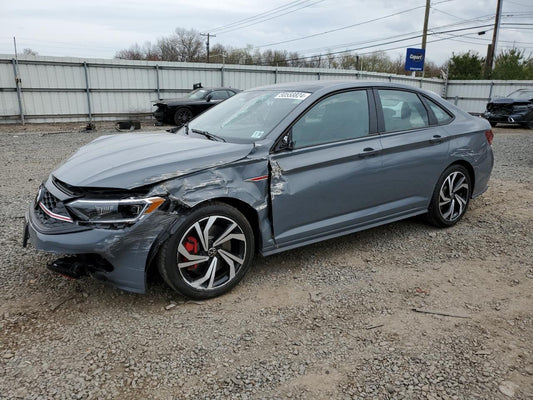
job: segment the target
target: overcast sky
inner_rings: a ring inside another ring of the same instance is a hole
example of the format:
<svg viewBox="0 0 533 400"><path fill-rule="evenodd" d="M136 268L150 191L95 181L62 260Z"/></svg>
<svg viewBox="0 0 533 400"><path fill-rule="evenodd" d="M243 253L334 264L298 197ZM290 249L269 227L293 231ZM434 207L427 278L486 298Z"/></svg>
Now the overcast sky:
<svg viewBox="0 0 533 400"><path fill-rule="evenodd" d="M393 58L405 54L405 47L419 47L422 39L414 38L401 42L393 42L402 38L420 35L423 27L425 0L272 0L268 1L244 0L199 0L195 1L177 0L80 0L0 0L0 54L14 54L12 37L16 36L18 52L28 47L42 55L96 58L113 58L117 51L130 47L134 43L156 42L158 38L169 35L178 27L217 34L211 40L212 45L218 43L236 48L252 45L263 50L268 48L295 51L307 56L356 48L359 54L396 48L386 52ZM426 59L442 64L453 54L473 50L485 56L487 44L491 41L497 0L431 0L431 8ZM503 0L503 16L498 45L499 50L514 46L526 50L527 56L533 52L533 0ZM238 25L219 28L254 16ZM275 10L261 17L267 21L259 22L257 15ZM468 30L460 30L467 27L478 27ZM484 35L477 34L486 31Z"/></svg>

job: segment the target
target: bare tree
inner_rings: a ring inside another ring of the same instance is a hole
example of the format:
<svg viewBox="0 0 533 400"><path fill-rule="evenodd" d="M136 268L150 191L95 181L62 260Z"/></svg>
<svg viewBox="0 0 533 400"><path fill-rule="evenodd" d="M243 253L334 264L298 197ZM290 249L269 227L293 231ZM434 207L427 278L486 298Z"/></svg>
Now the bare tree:
<svg viewBox="0 0 533 400"><path fill-rule="evenodd" d="M140 60L144 59L144 56L142 51L140 47L136 42L134 45L130 46L130 48L128 49L118 51L115 55L115 58L121 59L134 60Z"/></svg>
<svg viewBox="0 0 533 400"><path fill-rule="evenodd" d="M35 51L30 48L24 48L22 54L25 55L37 56L38 54L39 53Z"/></svg>

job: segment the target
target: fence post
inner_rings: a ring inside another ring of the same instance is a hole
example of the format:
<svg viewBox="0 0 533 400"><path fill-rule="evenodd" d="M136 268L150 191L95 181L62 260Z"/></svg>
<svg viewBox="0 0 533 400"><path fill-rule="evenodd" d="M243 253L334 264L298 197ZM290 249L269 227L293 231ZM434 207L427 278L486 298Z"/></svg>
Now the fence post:
<svg viewBox="0 0 533 400"><path fill-rule="evenodd" d="M12 59L12 62L15 80L19 109L20 117L22 125L26 124L25 123L25 120L22 103L21 89L20 84L21 80L18 76L17 71L17 63L15 59Z"/></svg>
<svg viewBox="0 0 533 400"><path fill-rule="evenodd" d="M156 64L155 68L156 72L156 76L157 92L157 96L158 100L161 100L160 89L159 71L159 66Z"/></svg>
<svg viewBox="0 0 533 400"><path fill-rule="evenodd" d="M225 82L224 81L224 63L221 67L221 87L224 87Z"/></svg>
<svg viewBox="0 0 533 400"><path fill-rule="evenodd" d="M321 80L321 77L320 72L317 72L318 81L319 80Z"/></svg>
<svg viewBox="0 0 533 400"><path fill-rule="evenodd" d="M92 123L92 113L91 106L90 91L88 75L88 66L86 61L83 62L85 76L86 90L87 100L88 105L89 123Z"/></svg>
<svg viewBox="0 0 533 400"><path fill-rule="evenodd" d="M274 84L277 84L278 78L278 68L276 67L274 71Z"/></svg>
<svg viewBox="0 0 533 400"><path fill-rule="evenodd" d="M489 91L489 96L488 101L490 101L492 97L494 83L492 80L491 83Z"/></svg>

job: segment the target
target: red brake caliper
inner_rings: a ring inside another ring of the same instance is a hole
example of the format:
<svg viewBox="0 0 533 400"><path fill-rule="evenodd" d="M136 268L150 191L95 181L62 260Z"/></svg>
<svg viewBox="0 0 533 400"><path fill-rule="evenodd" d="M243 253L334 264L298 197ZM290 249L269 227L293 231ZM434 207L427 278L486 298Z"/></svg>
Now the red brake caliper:
<svg viewBox="0 0 533 400"><path fill-rule="evenodd" d="M195 237L191 236L187 237L187 238L184 246L188 253L192 255L194 255L198 254L199 248L199 243L198 241ZM196 270L199 264L195 264L195 265L188 267L187 270L192 271ZM189 261L184 256L184 262Z"/></svg>

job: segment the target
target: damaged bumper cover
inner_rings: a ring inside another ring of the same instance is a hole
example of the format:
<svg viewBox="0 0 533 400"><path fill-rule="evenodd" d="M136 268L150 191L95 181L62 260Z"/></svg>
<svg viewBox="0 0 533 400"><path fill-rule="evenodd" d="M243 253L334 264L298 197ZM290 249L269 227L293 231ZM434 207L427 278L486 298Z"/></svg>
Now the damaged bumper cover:
<svg viewBox="0 0 533 400"><path fill-rule="evenodd" d="M35 207L35 200L26 215L25 240L29 241L37 250L64 255L82 255L81 259L94 260L95 256L105 260L101 264L106 266L98 268L92 267L95 263L88 263L86 272L97 279L106 281L123 290L139 293L144 293L146 288L146 270L159 245L167 236L170 229L178 218L178 215L157 211L134 224L120 229L107 229L73 225L70 230L47 229L39 219L39 209Z"/></svg>

